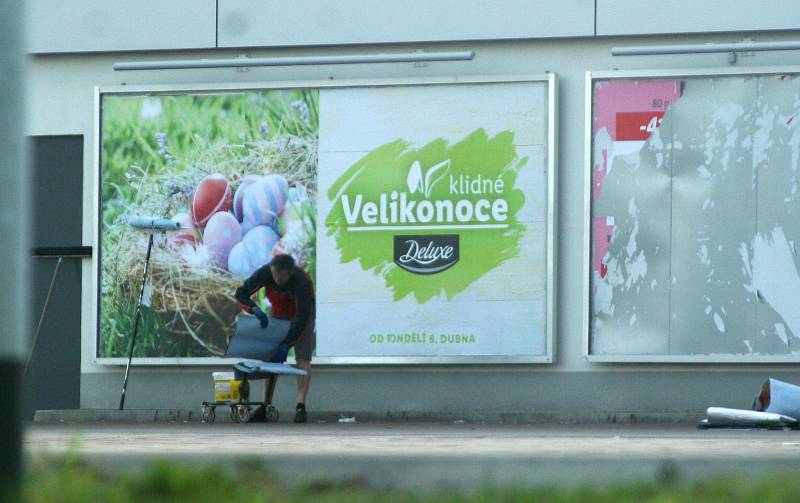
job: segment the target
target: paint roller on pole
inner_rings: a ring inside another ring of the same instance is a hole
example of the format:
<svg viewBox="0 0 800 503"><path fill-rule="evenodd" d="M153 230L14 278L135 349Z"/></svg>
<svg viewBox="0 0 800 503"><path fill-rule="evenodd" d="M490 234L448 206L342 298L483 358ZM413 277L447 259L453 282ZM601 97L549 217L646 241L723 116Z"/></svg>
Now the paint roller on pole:
<svg viewBox="0 0 800 503"><path fill-rule="evenodd" d="M170 219L149 217L132 217L128 219L128 224L135 229L150 231L149 236L143 275L137 307L133 334L130 346L129 353L120 399L119 410L123 410L130 368L134 351L138 328L141 316L141 312L147 278L149 267L149 262L153 245L154 235L157 232L177 231L181 229L180 221Z"/></svg>

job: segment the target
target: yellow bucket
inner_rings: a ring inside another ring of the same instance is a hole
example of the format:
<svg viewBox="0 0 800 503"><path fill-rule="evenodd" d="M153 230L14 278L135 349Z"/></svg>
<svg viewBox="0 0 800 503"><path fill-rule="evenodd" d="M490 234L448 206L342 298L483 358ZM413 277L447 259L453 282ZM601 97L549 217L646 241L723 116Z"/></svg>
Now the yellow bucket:
<svg viewBox="0 0 800 503"><path fill-rule="evenodd" d="M241 381L235 380L233 372L213 372L212 377L214 389L214 401L238 401L240 398L240 387Z"/></svg>

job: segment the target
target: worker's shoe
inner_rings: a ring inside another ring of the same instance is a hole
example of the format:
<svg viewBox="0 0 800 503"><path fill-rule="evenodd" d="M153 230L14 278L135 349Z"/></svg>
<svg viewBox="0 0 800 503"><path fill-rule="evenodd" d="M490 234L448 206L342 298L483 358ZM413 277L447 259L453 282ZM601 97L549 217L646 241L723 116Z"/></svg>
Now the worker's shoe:
<svg viewBox="0 0 800 503"><path fill-rule="evenodd" d="M248 421L249 423L262 422L266 422L266 408L262 405L256 407L252 412Z"/></svg>
<svg viewBox="0 0 800 503"><path fill-rule="evenodd" d="M295 415L294 420L295 423L307 423L307 412L304 404L298 404Z"/></svg>

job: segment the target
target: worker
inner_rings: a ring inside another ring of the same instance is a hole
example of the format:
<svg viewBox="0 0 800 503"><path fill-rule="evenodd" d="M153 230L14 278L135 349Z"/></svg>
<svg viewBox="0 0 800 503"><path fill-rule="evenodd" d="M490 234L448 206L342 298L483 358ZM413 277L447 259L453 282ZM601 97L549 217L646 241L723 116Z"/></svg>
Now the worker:
<svg viewBox="0 0 800 503"><path fill-rule="evenodd" d="M264 329L269 323L269 317L251 298L261 287L265 289L266 296L270 304L270 313L273 318L291 321L289 332L278 348L271 362L281 363L285 361L290 348L294 347L296 367L306 371L306 375L297 377L297 402L294 423L307 423L306 399L310 384L312 355L316 347L315 330L315 296L313 283L308 273L296 264L292 256L283 253L273 256L271 262L257 269L235 292L235 298L243 310L256 316ZM271 404L276 380L274 375L266 385L264 400L265 404ZM252 415L253 421L266 421L266 411L264 406L259 406Z"/></svg>

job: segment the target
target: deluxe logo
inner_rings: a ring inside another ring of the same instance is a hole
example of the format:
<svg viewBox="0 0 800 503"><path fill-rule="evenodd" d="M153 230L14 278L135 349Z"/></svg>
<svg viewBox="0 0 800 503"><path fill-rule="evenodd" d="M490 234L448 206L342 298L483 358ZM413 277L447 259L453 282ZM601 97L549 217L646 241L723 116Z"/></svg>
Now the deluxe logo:
<svg viewBox="0 0 800 503"><path fill-rule="evenodd" d="M395 235L394 240L394 262L403 269L414 274L433 274L444 271L457 263L459 259L459 235Z"/></svg>

